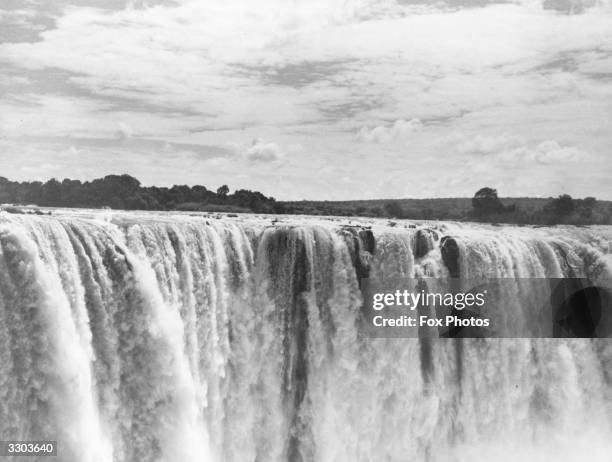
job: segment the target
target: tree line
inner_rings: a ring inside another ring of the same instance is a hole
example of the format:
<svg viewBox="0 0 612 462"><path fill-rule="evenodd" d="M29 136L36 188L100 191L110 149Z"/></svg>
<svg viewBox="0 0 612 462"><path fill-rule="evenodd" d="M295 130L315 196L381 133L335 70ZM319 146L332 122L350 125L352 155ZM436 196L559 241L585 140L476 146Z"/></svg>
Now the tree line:
<svg viewBox="0 0 612 462"><path fill-rule="evenodd" d="M602 211L596 210L597 200L593 197L587 197L583 199L575 199L567 194L562 194L546 203L542 208L532 211L521 210L516 204L504 205L499 198L496 189L485 187L477 191L472 199L472 216L481 221L493 221L517 223L527 223L551 225L556 224L610 224L610 209Z"/></svg>
<svg viewBox="0 0 612 462"><path fill-rule="evenodd" d="M376 217L406 219L475 221L522 224L610 224L612 220L612 204L598 201L593 197L574 199L566 194L549 200L539 199L524 199L521 204L502 202L494 188L484 187L477 191L471 200L458 198L436 199L411 199L331 202L323 201L280 202L257 191L239 189L231 193L227 184L211 191L204 186L175 185L171 187L142 186L139 180L129 175L107 175L91 181L65 179L61 182L55 179L47 181L17 182L0 177L0 203L54 207L109 208L131 210L163 210L238 212Z"/></svg>
<svg viewBox="0 0 612 462"><path fill-rule="evenodd" d="M44 182L37 181L27 182L14 182L0 176L0 203L25 204L53 207L79 207L92 208L109 207L114 209L137 210L218 210L243 212L280 213L279 206L274 197L267 197L260 192L243 189L236 190L231 195L228 185L221 185L216 191L212 191L203 186L175 185L171 187L143 187L139 180L129 175L108 175L103 178L82 182L78 180L65 179L61 182L55 179Z"/></svg>
<svg viewBox="0 0 612 462"><path fill-rule="evenodd" d="M495 189L488 187L479 189L472 198L445 198L337 201L299 201L283 203L291 212L297 214L375 217L396 219L474 221L496 223L545 225L566 224L580 225L595 224L612 224L612 201L599 201L593 197L575 199L566 194L553 198L499 198Z"/></svg>

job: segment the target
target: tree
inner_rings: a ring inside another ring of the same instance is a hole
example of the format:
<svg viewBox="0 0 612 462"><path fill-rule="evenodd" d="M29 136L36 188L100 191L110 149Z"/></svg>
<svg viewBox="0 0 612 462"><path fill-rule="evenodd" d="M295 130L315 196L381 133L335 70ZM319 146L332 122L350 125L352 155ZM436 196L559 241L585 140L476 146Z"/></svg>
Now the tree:
<svg viewBox="0 0 612 462"><path fill-rule="evenodd" d="M434 216L434 210L430 207L426 207L421 210L421 212L422 218L426 220L432 220Z"/></svg>
<svg viewBox="0 0 612 462"><path fill-rule="evenodd" d="M558 216L566 216L572 213L575 209L575 203L571 196L567 194L564 194L553 200L551 204L551 208L554 214Z"/></svg>
<svg viewBox="0 0 612 462"><path fill-rule="evenodd" d="M575 201L577 210L579 213L581 220L587 221L591 221L593 219L594 209L597 203L596 198L590 196L580 200Z"/></svg>
<svg viewBox="0 0 612 462"><path fill-rule="evenodd" d="M404 214L404 211L402 207L398 202L394 201L393 202L389 202L385 203L384 208L385 211L390 217L395 218L403 218Z"/></svg>
<svg viewBox="0 0 612 462"><path fill-rule="evenodd" d="M191 192L192 200L196 201L197 202L206 202L210 193L207 189L206 187L200 185L196 185L191 188Z"/></svg>
<svg viewBox="0 0 612 462"><path fill-rule="evenodd" d="M48 205L53 206L62 205L62 188L61 184L54 177L45 183L42 187L42 200L40 205Z"/></svg>
<svg viewBox="0 0 612 462"><path fill-rule="evenodd" d="M217 190L217 195L224 198L228 195L229 191L229 187L226 185L221 185Z"/></svg>
<svg viewBox="0 0 612 462"><path fill-rule="evenodd" d="M185 185L175 185L170 188L169 192L170 200L177 204L187 202L191 199L192 194L192 190L189 186Z"/></svg>
<svg viewBox="0 0 612 462"><path fill-rule="evenodd" d="M583 201L583 205L585 209L592 211L596 205L597 201L595 197L589 196L590 197L586 197Z"/></svg>
<svg viewBox="0 0 612 462"><path fill-rule="evenodd" d="M497 192L495 189L488 187L484 187L477 191L472 199L472 203L474 214L480 217L502 212L504 211L504 207L498 197Z"/></svg>

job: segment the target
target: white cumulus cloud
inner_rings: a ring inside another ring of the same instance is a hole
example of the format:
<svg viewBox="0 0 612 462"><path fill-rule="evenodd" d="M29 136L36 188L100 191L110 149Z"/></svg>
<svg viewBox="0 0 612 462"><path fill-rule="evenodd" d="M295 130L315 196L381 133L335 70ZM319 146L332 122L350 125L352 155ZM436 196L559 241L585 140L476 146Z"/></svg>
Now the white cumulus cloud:
<svg viewBox="0 0 612 462"><path fill-rule="evenodd" d="M239 146L238 149L239 154L248 161L257 162L271 162L280 160L285 157L285 152L278 144L266 141L260 138L255 138L252 142L250 146Z"/></svg>
<svg viewBox="0 0 612 462"><path fill-rule="evenodd" d="M417 119L406 120L400 119L388 126L379 125L371 129L367 127L362 127L357 136L359 140L372 143L388 143L394 141L405 141L413 133L422 129L423 125L421 121Z"/></svg>
<svg viewBox="0 0 612 462"><path fill-rule="evenodd" d="M527 162L547 165L552 164L574 163L588 160L590 156L587 152L580 149L574 146L563 146L554 140L547 140L541 142L533 148L526 147L526 146L506 151L500 154L500 158L504 160L516 162Z"/></svg>

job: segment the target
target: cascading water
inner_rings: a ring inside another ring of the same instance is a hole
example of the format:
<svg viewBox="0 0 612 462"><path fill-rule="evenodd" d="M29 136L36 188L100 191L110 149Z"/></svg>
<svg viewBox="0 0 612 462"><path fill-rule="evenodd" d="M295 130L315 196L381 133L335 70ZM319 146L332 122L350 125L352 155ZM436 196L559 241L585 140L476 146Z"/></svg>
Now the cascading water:
<svg viewBox="0 0 612 462"><path fill-rule="evenodd" d="M381 222L355 228L338 221L292 218L282 222L261 217L222 218L203 216L116 213L108 217L84 212L55 212L53 216L0 215L0 440L58 440L59 460L88 462L211 461L245 462L370 461L609 461L612 453L612 345L605 339L379 339L360 336L363 277L375 285L388 278L536 278L572 276L604 281L612 278L610 227L545 229L430 223L391 228ZM515 286L505 316L509 322L529 322L529 294Z"/></svg>

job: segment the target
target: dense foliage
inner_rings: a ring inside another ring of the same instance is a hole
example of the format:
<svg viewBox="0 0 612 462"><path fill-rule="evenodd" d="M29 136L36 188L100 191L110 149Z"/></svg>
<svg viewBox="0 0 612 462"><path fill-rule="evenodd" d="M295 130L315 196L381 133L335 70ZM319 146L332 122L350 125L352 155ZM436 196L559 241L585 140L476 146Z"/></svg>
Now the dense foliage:
<svg viewBox="0 0 612 462"><path fill-rule="evenodd" d="M0 176L0 203L27 204L55 207L110 207L116 209L139 210L213 210L278 213L279 206L274 198L264 196L259 192L241 189L230 195L228 185L222 185L215 193L202 186L177 185L170 187L143 187L137 179L128 175L109 175L102 178L84 182L77 180L64 179L62 182L52 179L44 183L36 181L32 182L12 182Z"/></svg>
<svg viewBox="0 0 612 462"><path fill-rule="evenodd" d="M388 200L279 202L256 191L242 189L231 192L226 184L212 191L203 186L176 185L171 187L143 187L136 178L127 175L109 175L103 178L84 182L66 179L60 182L55 179L44 182L14 182L0 176L0 203L57 207L78 207L95 208L106 207L131 210L163 210L245 212L288 214L378 217L425 220L453 220L527 224L612 224L612 202L598 201L594 198L574 199L567 195L562 195L557 198L499 198L495 189L488 187L478 190L473 198L407 199Z"/></svg>
<svg viewBox="0 0 612 462"><path fill-rule="evenodd" d="M495 189L486 187L479 190L472 200L472 213L475 217L484 221L493 221L517 223L560 224L578 224L593 223L606 224L611 222L610 217L611 208L603 209L595 213L597 201L594 197L588 197L584 199L573 199L570 195L564 194L550 200L540 209L529 213L519 208L516 204L504 205L498 197Z"/></svg>
<svg viewBox="0 0 612 462"><path fill-rule="evenodd" d="M283 202L284 207L287 213L314 215L326 215L382 217L402 219L475 221L501 223L549 225L558 224L612 224L612 203L608 201L598 201L594 198L574 199L567 195L563 195L556 198L499 198L494 188L482 188L471 198L400 199L386 200L331 201L311 201Z"/></svg>
<svg viewBox="0 0 612 462"><path fill-rule="evenodd" d="M496 190L489 187L485 187L478 190L472 199L472 204L474 215L481 217L485 217L493 214L502 213L507 210L498 197Z"/></svg>

